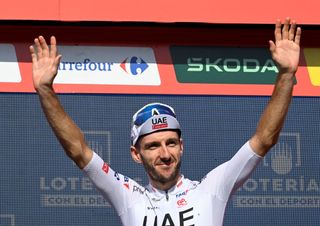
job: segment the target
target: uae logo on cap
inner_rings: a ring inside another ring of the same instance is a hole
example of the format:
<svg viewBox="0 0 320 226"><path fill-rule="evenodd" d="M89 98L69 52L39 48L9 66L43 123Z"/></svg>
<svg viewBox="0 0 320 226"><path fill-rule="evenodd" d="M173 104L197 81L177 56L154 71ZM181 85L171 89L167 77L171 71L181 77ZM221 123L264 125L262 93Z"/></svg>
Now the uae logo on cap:
<svg viewBox="0 0 320 226"><path fill-rule="evenodd" d="M163 128L167 128L168 127L167 118L165 115L164 117L160 117L154 118L152 120L152 129L154 130Z"/></svg>
<svg viewBox="0 0 320 226"><path fill-rule="evenodd" d="M166 128L168 127L167 118L168 117L164 116L162 117L158 117L152 118L152 129L155 130L159 129ZM152 116L156 116L160 115L159 111L155 108L153 108L152 111Z"/></svg>

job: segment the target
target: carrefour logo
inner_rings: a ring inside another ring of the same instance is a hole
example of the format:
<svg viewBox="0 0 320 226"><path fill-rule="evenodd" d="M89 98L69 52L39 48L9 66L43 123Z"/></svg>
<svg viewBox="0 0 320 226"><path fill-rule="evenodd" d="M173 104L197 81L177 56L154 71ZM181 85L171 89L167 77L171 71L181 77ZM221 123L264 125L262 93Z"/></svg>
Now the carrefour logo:
<svg viewBox="0 0 320 226"><path fill-rule="evenodd" d="M139 58L135 56L134 56L130 58L127 58L121 63L121 67L126 73L134 75L139 75L143 73L148 67L148 64L141 58Z"/></svg>
<svg viewBox="0 0 320 226"><path fill-rule="evenodd" d="M62 61L59 66L58 70L61 71L92 71L90 72L97 71L112 71L113 62L97 62L89 58L86 58L81 61Z"/></svg>
<svg viewBox="0 0 320 226"><path fill-rule="evenodd" d="M62 84L95 84L118 85L134 85L157 86L161 84L160 76L154 54L153 49L144 47L108 47L86 46L60 46L59 50L63 57L59 67L59 72L55 81L55 83Z"/></svg>

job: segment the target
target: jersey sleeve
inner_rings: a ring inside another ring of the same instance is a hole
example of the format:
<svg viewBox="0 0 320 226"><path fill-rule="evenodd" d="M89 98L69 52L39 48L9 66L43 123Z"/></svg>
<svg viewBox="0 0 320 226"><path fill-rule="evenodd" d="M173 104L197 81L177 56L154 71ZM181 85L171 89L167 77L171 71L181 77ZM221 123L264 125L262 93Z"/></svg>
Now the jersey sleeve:
<svg viewBox="0 0 320 226"><path fill-rule="evenodd" d="M130 200L131 202L130 196L132 193L132 189L131 189L136 182L133 181L127 177L120 174L111 169L108 164L103 161L101 157L94 153L92 158L90 162L83 168L83 172L88 176L94 185L101 194L116 210L119 216L126 210L126 208L130 207Z"/></svg>
<svg viewBox="0 0 320 226"><path fill-rule="evenodd" d="M208 173L201 183L203 187L214 195L218 196L219 199L227 202L231 194L239 188L246 181L263 158L259 156L252 150L248 140L230 160L220 165Z"/></svg>

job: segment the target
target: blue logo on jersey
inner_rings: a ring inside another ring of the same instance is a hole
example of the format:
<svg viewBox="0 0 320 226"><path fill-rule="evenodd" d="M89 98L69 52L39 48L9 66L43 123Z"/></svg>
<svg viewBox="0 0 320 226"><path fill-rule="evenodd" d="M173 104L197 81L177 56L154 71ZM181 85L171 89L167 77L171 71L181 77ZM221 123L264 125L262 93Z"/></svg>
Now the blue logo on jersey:
<svg viewBox="0 0 320 226"><path fill-rule="evenodd" d="M134 56L129 59L130 58L126 58L120 65L120 66L126 73L134 75L142 74L149 66L142 58L139 58L135 56Z"/></svg>
<svg viewBox="0 0 320 226"><path fill-rule="evenodd" d="M176 194L176 198L178 198L182 196L187 195L189 191L189 189L188 189L183 192Z"/></svg>

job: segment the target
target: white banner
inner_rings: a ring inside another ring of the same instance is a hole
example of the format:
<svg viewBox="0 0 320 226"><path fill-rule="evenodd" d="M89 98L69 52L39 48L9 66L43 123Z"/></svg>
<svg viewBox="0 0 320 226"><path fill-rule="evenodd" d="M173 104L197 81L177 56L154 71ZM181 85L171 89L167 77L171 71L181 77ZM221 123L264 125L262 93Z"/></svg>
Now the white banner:
<svg viewBox="0 0 320 226"><path fill-rule="evenodd" d="M59 46L59 51L62 55L62 59L59 68L59 72L55 82L57 84L81 84L126 85L134 85L157 86L161 85L160 77L153 50L152 48L140 47L113 47L91 46Z"/></svg>

